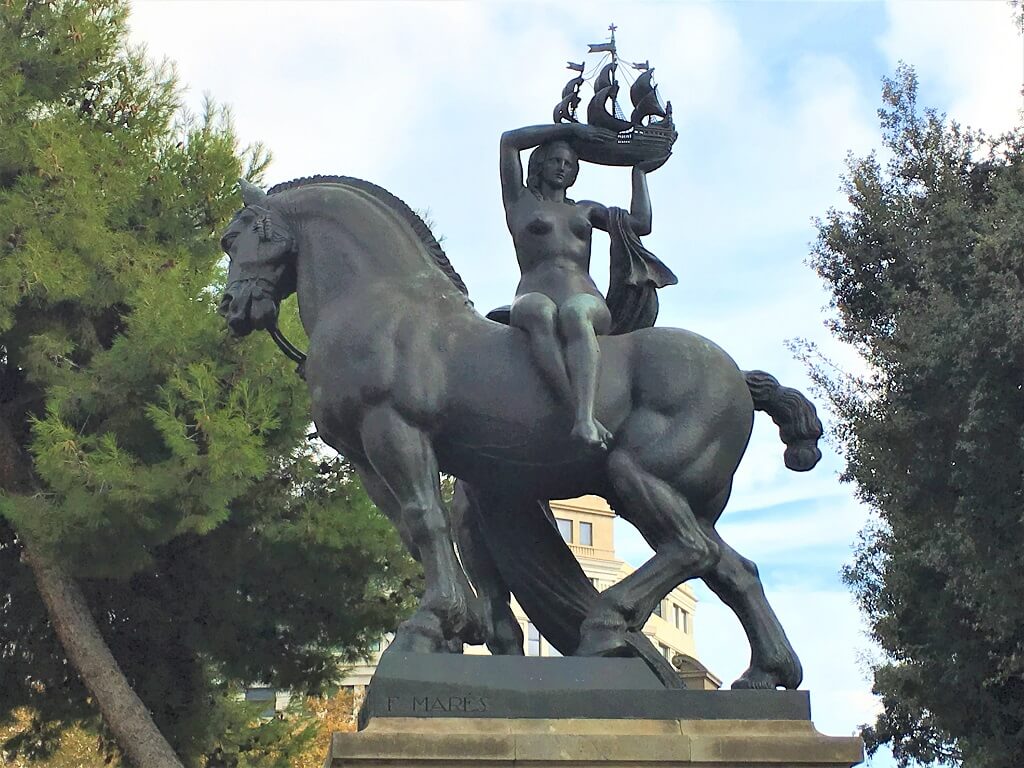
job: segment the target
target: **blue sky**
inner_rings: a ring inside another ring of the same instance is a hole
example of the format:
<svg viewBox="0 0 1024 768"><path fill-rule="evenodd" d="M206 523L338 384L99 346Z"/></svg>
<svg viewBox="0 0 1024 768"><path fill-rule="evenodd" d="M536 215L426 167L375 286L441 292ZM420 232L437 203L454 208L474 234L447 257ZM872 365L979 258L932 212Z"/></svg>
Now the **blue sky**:
<svg viewBox="0 0 1024 768"><path fill-rule="evenodd" d="M863 155L879 145L880 80L902 59L918 68L922 104L937 107L964 123L996 133L1019 121L1023 47L1004 0L865 3L822 2L634 3L415 3L189 2L137 2L132 18L133 34L155 56L175 60L194 109L205 91L232 108L243 141L264 141L275 155L268 183L319 173L354 175L379 183L429 215L479 309L509 303L519 276L501 205L497 174L497 140L504 129L547 122L567 75L565 59L581 60L588 42L600 42L614 20L623 59L652 61L663 96L673 102L679 137L672 160L650 177L655 229L644 243L675 270L681 284L663 291L660 324L692 328L719 343L744 368L763 368L790 386L810 389L804 369L785 348L787 339L810 338L843 367L858 369L858 357L830 340L824 327L828 298L806 261L815 233L812 218L844 203L838 189L847 151ZM776 430L761 415L720 528L726 540L759 564L769 596L803 661L816 724L824 734L850 734L876 711L863 663L874 652L838 575L868 514L837 479L842 460L830 449L816 471L801 476L784 470ZM697 641L702 660L728 683L745 668L749 656L738 622L698 583ZM584 166L572 195L618 205L629 204L629 170ZM641 538L623 523L617 530L619 553L636 565L648 556ZM607 241L595 236L594 272L600 286L607 280ZM874 766L893 764L883 755Z"/></svg>

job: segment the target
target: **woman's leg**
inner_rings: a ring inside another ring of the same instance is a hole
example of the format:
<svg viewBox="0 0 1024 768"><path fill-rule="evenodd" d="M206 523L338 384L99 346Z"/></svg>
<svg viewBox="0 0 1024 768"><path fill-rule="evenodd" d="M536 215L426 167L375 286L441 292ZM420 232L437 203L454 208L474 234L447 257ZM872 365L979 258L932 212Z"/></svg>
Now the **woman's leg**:
<svg viewBox="0 0 1024 768"><path fill-rule="evenodd" d="M556 318L558 314L558 308L550 298L540 293L528 293L516 298L512 306L510 316L510 324L525 331L529 338L531 355L542 376L555 393L560 402L570 404L575 402L570 386L561 343L556 333Z"/></svg>
<svg viewBox="0 0 1024 768"><path fill-rule="evenodd" d="M607 448L612 438L611 433L595 419L594 414L600 359L600 350L597 340L598 333L607 333L611 320L607 307L600 298L587 294L576 294L558 309L558 330L565 344L565 358L576 411L572 435L585 444L597 448Z"/></svg>

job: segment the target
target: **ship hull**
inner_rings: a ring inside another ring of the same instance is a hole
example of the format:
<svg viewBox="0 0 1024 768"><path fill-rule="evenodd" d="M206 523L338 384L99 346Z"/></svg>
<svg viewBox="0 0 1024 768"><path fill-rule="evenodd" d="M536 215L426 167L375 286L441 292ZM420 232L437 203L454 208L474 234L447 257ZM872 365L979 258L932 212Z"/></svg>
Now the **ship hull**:
<svg viewBox="0 0 1024 768"><path fill-rule="evenodd" d="M663 162L670 156L677 134L675 130L670 128L654 128L647 126L636 126L630 130L617 134L610 131L603 131L598 139L577 145L577 153L581 161L610 166L633 166L643 163L652 163L659 160Z"/></svg>

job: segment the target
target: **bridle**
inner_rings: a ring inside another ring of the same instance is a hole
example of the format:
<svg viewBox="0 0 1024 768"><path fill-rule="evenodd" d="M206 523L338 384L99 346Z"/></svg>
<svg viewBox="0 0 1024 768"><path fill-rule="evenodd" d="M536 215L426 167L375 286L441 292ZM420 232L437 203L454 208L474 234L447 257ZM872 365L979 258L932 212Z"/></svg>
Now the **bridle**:
<svg viewBox="0 0 1024 768"><path fill-rule="evenodd" d="M246 199L247 188L254 190L264 197L263 193L243 179L240 182L246 207L257 213L257 217L252 226L257 233L261 242L270 242L273 238L273 227L270 215L270 210L254 201ZM279 349L284 355L297 364L296 373L301 379L305 380L305 364L308 356L287 339L278 327L276 321L266 329L269 334ZM273 287L265 278L256 277L257 283L261 281Z"/></svg>
<svg viewBox="0 0 1024 768"><path fill-rule="evenodd" d="M305 364L308 356L300 350L286 338L275 323L266 329L275 343L284 355L297 364L296 369L296 373L301 379L305 380Z"/></svg>

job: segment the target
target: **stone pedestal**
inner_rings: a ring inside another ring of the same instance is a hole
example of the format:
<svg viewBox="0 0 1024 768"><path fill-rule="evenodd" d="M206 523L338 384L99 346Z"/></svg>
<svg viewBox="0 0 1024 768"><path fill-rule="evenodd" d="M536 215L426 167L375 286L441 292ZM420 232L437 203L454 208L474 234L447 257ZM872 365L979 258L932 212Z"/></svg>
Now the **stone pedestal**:
<svg viewBox="0 0 1024 768"><path fill-rule="evenodd" d="M696 691L664 689L639 659L541 659L516 657L396 656L382 661L364 703L359 733L335 733L325 768L755 768L849 768L864 760L861 739L818 734L810 720L809 694L802 691Z"/></svg>
<svg viewBox="0 0 1024 768"><path fill-rule="evenodd" d="M850 768L864 760L861 739L849 737L828 737L817 732L809 721L683 720L557 720L461 718L384 718L372 720L362 732L334 734L326 768L634 768Z"/></svg>

